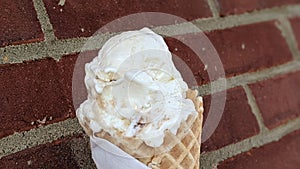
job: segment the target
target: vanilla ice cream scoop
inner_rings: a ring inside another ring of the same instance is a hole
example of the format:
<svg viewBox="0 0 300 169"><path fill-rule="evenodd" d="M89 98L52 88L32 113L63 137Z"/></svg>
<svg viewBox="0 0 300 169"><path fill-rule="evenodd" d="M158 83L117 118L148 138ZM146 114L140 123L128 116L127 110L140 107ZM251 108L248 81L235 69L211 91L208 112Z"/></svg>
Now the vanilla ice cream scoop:
<svg viewBox="0 0 300 169"><path fill-rule="evenodd" d="M88 93L88 98L80 106L76 112L78 119L81 124L87 124L94 134L103 130L107 132L114 137L134 137L143 140L148 146L155 147L159 147L163 142L165 131L169 131L175 135L182 121L186 121L189 115L198 116L194 104L190 99L186 99L186 93L188 87L175 67L172 61L172 56L163 38L147 28L136 31L130 31L122 33L113 37L107 41L94 59L85 65L85 82Z"/></svg>

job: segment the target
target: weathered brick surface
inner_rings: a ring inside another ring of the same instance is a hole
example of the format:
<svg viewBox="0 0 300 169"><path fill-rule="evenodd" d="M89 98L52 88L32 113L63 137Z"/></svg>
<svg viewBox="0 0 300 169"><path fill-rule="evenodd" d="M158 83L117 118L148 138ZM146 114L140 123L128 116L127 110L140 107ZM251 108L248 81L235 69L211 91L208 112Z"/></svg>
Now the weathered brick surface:
<svg viewBox="0 0 300 169"><path fill-rule="evenodd" d="M259 129L255 116L252 114L250 106L248 104L247 97L242 87L237 87L227 91L227 98L225 107L223 115L216 130L213 134L207 141L202 144L202 153L218 149L227 145L238 142L249 137L256 135L259 131ZM204 110L205 108L204 117L204 124L205 126L207 116L209 111L211 96L204 96ZM215 112L210 112L213 113Z"/></svg>
<svg viewBox="0 0 300 169"><path fill-rule="evenodd" d="M87 99L87 91L86 87L84 83L85 71L85 64L91 62L93 58L95 58L98 54L98 50L92 50L94 51L81 52L83 53L63 57L59 63L58 65L65 71L66 71L69 76L66 77L63 73L61 73L61 81L67 84L66 90L67 89L66 93L68 94L69 99L72 93L73 103L76 110L79 107L81 103ZM69 59L73 60L75 64L74 66L70 67L68 67L69 63ZM62 79L64 77L68 78L66 79ZM72 59L76 59L76 64L75 61L75 60ZM74 58L72 57L75 56Z"/></svg>
<svg viewBox="0 0 300 169"><path fill-rule="evenodd" d="M182 1L167 0L163 1L158 0L152 1L147 0L142 2L135 0L124 1L118 0L114 1L94 0L79 1L69 0L65 2L64 6L58 5L60 0L47 1L49 0L44 0L51 22L54 28L55 34L58 38L68 38L84 36L89 36L104 25L120 17L135 13L146 12L161 12L176 15L185 19L191 20L204 17L208 17L212 15L210 10L206 1L198 0L193 0L188 2ZM161 19L158 17L147 20L149 21L140 20L140 22L150 22L151 24L155 23L154 21ZM133 20L131 20L131 26L137 23ZM172 24L168 20L166 24Z"/></svg>
<svg viewBox="0 0 300 169"><path fill-rule="evenodd" d="M243 73L255 71L262 69L267 68L287 62L291 60L292 56L286 43L279 30L275 26L274 20L269 22L265 22L242 26L223 30L213 31L206 34L211 41L215 47L219 54L221 60L224 66L225 72L227 77L234 76Z"/></svg>
<svg viewBox="0 0 300 169"><path fill-rule="evenodd" d="M96 168L91 161L91 157L88 140L83 138L82 136L74 136L71 138L67 138L59 140L54 141L54 142L41 145L18 152L4 157L0 159L0 168L5 169L30 169L35 168L35 169L39 168L48 169L66 169L73 168L71 169L88 168L92 168L90 167Z"/></svg>
<svg viewBox="0 0 300 169"><path fill-rule="evenodd" d="M285 123L289 120L294 118L300 115L300 95L298 91L300 91L300 71L295 73L287 74L267 80L263 81L250 85L257 102L259 108L263 117L264 121L268 128L272 128L276 127L281 124Z"/></svg>
<svg viewBox="0 0 300 169"><path fill-rule="evenodd" d="M298 43L298 48L300 51L300 18L298 17L296 18L294 18L290 19L291 23L295 36Z"/></svg>
<svg viewBox="0 0 300 169"><path fill-rule="evenodd" d="M255 168L260 169L294 169L299 168L300 164L300 159L299 161L300 153L300 130L292 133L284 137L276 142L270 143L261 147L253 149L247 152L238 155L225 161L218 165L217 169L251 169Z"/></svg>
<svg viewBox="0 0 300 169"><path fill-rule="evenodd" d="M31 61L18 64L8 64L0 65L0 94L1 92L0 99L0 138L11 134L15 131L20 131L27 130L42 124L45 117L46 124L60 121L70 117L74 117L75 116L73 107L70 96L70 77L72 77L72 65L74 65L74 61L72 57L68 58L62 58L68 60L69 64L60 63L61 66L57 66L57 62L52 59L44 59L37 61Z"/></svg>
<svg viewBox="0 0 300 169"><path fill-rule="evenodd" d="M175 38L167 37L165 40L169 48L173 55L173 60L176 67L178 69L182 76L184 80L188 83L189 87L205 84L209 82L209 77L207 71L205 70L205 66L199 57L187 46Z"/></svg>
<svg viewBox="0 0 300 169"><path fill-rule="evenodd" d="M77 54L73 54L73 55L62 56L60 60L56 63L57 65L57 78L59 82L62 86L63 93L66 97L67 100L68 98L68 102L71 102L72 94L72 80L74 68L78 56Z"/></svg>
<svg viewBox="0 0 300 169"><path fill-rule="evenodd" d="M0 14L0 46L3 46L13 44L18 44L23 43L34 42L43 40L43 34L35 11L33 6L33 2L30 0L12 0L8 1L4 0L0 0L1 7Z"/></svg>
<svg viewBox="0 0 300 169"><path fill-rule="evenodd" d="M238 0L217 0L219 4L220 11L220 15L223 16L233 14L238 14L246 12L250 12L256 10L260 10L262 9L276 7L284 5L296 4L300 4L300 0L242 0L244 1Z"/></svg>

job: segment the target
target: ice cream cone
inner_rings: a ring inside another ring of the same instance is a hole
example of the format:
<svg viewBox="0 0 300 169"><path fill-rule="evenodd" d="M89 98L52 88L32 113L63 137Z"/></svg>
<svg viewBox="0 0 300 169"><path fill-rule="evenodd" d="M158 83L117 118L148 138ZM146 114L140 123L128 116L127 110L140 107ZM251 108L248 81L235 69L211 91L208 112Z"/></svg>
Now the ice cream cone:
<svg viewBox="0 0 300 169"><path fill-rule="evenodd" d="M164 143L160 147L156 148L151 147L145 144L142 140L134 138L129 138L117 139L113 137L108 133L104 131L99 132L94 134L96 135L94 136L105 139L109 141L120 148L124 151L143 163L149 167L155 169L169 169L173 168L180 169L190 169L199 168L200 150L200 140L202 128L203 112L203 104L202 97L198 97L198 92L195 90L188 90L186 96L187 98L192 100L195 106L196 111L198 112L198 116L196 117L189 116L187 121L181 123L176 135L174 135L170 132L165 132ZM88 134L92 133L87 124L82 124ZM86 118L86 123L88 120Z"/></svg>

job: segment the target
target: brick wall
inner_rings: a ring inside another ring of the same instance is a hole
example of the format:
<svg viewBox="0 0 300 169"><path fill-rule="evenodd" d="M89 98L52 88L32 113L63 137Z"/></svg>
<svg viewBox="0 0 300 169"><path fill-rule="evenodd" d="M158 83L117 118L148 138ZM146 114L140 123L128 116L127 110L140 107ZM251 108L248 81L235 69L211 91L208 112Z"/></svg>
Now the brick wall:
<svg viewBox="0 0 300 169"><path fill-rule="evenodd" d="M300 60L300 0L194 0L188 1L158 0L141 2L136 0L120 1L88 0L82 1L68 0L64 1L54 0L0 0L0 94L0 168L95 168L90 156L88 140L77 121L72 101L72 78L75 62L82 47L90 36L102 26L119 17L138 12L161 12L173 14L183 18L203 30L216 49L223 64L227 81L227 87L220 87L215 91L210 90L211 86L220 84L221 80L210 81L204 64L195 59L195 54L179 42L169 37L165 37L171 51L186 62L194 74L197 84L188 84L199 90L205 101L205 120L208 114L212 96L224 91L228 94L223 115L217 129L209 139L202 144L201 157L201 167L207 169L217 168L221 169L258 168L292 169L300 167ZM155 25L154 30L159 33L169 34L175 23L168 25ZM90 54L94 56L101 45L92 47ZM182 27L181 35L185 33L185 24L176 24L175 27ZM113 34L108 34L100 37L103 42Z"/></svg>

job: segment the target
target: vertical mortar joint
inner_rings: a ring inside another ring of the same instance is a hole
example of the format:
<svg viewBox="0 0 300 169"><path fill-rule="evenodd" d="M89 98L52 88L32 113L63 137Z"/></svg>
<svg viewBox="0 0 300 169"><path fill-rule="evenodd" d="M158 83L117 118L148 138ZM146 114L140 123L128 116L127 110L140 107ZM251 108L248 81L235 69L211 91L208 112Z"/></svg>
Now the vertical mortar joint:
<svg viewBox="0 0 300 169"><path fill-rule="evenodd" d="M276 27L280 30L282 35L285 39L292 54L295 60L299 60L300 58L300 52L298 50L297 41L294 34L291 24L288 18L284 16L280 17L279 17L277 22L275 23Z"/></svg>
<svg viewBox="0 0 300 169"><path fill-rule="evenodd" d="M207 0L209 7L212 13L214 18L219 18L220 14L219 13L219 8L220 10L219 5L219 3L215 0Z"/></svg>
<svg viewBox="0 0 300 169"><path fill-rule="evenodd" d="M33 0L35 10L36 10L38 20L39 20L41 27L42 30L44 34L45 40L46 41L53 41L57 39L54 34L53 27L51 23L48 15L43 1L41 0Z"/></svg>
<svg viewBox="0 0 300 169"><path fill-rule="evenodd" d="M268 131L268 130L263 121L263 118L260 111L255 98L251 90L248 85L243 85L244 90L246 94L248 100L248 104L249 104L253 114L254 114L255 117L259 126L260 132L264 132Z"/></svg>

